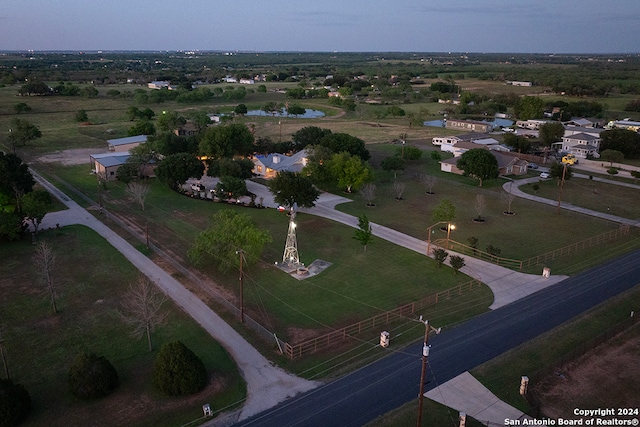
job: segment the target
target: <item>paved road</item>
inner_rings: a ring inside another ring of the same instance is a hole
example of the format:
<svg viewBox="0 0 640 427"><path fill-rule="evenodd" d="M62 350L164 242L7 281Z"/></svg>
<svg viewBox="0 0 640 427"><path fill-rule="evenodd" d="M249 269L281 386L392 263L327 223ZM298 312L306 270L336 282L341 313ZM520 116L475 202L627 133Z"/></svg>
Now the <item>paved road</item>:
<svg viewBox="0 0 640 427"><path fill-rule="evenodd" d="M430 356L427 391L494 357L559 325L605 300L640 283L640 250L582 273L511 304L487 313L430 339L432 347ZM421 344L417 344L394 353L392 344L387 357L355 372L304 394L238 424L238 426L324 426L359 426L416 398L419 389ZM515 388L520 378L514 378Z"/></svg>

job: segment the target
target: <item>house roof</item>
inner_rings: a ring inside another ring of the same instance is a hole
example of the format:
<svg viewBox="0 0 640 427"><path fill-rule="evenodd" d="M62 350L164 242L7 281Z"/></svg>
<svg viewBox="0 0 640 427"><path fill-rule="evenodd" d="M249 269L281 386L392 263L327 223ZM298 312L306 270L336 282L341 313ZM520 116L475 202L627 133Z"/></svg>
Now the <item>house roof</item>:
<svg viewBox="0 0 640 427"><path fill-rule="evenodd" d="M265 156L261 155L256 156L255 159L266 167L276 171L288 171L297 172L301 171L304 166L302 159L308 156L307 150L302 150L290 156L288 156L278 153L273 153Z"/></svg>
<svg viewBox="0 0 640 427"><path fill-rule="evenodd" d="M98 163L105 167L109 167L116 166L124 164L131 155L127 151L122 153L108 153L94 154L90 156L92 158Z"/></svg>
<svg viewBox="0 0 640 427"><path fill-rule="evenodd" d="M130 144L135 143L143 143L147 141L147 135L139 135L135 136L115 139L107 140L107 144L115 146Z"/></svg>
<svg viewBox="0 0 640 427"><path fill-rule="evenodd" d="M563 136L563 140L566 139L578 140L587 141L592 141L600 139L600 137L594 136L590 134L584 133L576 133L578 134L574 134L567 136Z"/></svg>
<svg viewBox="0 0 640 427"><path fill-rule="evenodd" d="M486 133L470 132L472 133L468 133L454 136L460 141L465 141L469 142L471 141L483 139L487 139Z"/></svg>

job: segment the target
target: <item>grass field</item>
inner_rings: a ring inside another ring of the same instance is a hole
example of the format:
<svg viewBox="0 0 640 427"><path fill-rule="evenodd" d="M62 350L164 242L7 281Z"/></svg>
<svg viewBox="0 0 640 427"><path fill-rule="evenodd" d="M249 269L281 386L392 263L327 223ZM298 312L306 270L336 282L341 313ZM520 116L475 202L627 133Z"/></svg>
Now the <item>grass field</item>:
<svg viewBox="0 0 640 427"><path fill-rule="evenodd" d="M166 322L153 333L154 352L148 352L146 339L132 338L130 328L117 316L121 301L129 285L137 280L138 271L103 239L90 230L79 225L43 233L39 236L53 248L56 258L53 277L59 313L54 314L48 294L36 279L36 272L31 266L35 247L26 239L16 243L0 245L0 285L3 347L11 377L26 387L32 397L33 411L24 425L35 426L64 425L72 426L91 425L157 425L161 422L178 425L202 416L201 406L205 401L215 408L222 408L244 399L245 385L233 361L222 347L171 302L165 302L164 309L168 314ZM179 399L163 397L151 387L152 364L158 350L163 344L177 339L181 340L203 360L210 376L210 385L197 395ZM89 351L106 357L118 371L120 386L112 395L94 402L85 403L73 398L67 390L67 370L79 351Z"/></svg>
<svg viewBox="0 0 640 427"><path fill-rule="evenodd" d="M18 149L20 154L53 181L57 175L94 200L102 197L110 211L126 217L141 230L148 226L151 239L178 259L188 265L185 255L196 235L208 225L213 214L221 209L240 209L274 237L260 263L248 267L246 274L245 302L249 313L287 340L313 335L372 315L458 284L469 279L448 269L437 269L430 259L376 238L365 253L352 237L354 229L308 215L299 215L298 242L302 261L308 264L318 258L329 262L333 265L319 276L301 282L286 276L272 265L281 258L287 230L287 218L273 210L246 209L181 197L154 181L143 213L127 196L121 183L111 183L99 197L95 176L90 176L88 165L62 167L37 163L37 156L54 151L75 148L93 148L104 150L106 139L124 136L132 123L126 117L125 110L136 103L131 99L110 99L105 96L107 89L134 90L135 86L101 86L99 98L15 97L16 86L0 88L0 128L8 128L11 119L17 117L29 120L40 127L44 137ZM482 189L471 179L440 172L438 164L428 159L431 137L453 133L444 129L411 126L407 118L379 118L385 107L359 104L356 112L342 114L322 100L299 101L303 107L324 110L327 116L321 119L247 117L234 120L254 126L256 137L268 137L275 141L290 139L291 135L304 126L317 126L358 136L368 144L376 172L377 199L375 208L366 207L357 193L340 195L352 198L353 202L339 205L338 209L353 215L366 214L372 221L425 240L428 227L434 223L431 212L442 199L450 199L457 209L453 239L466 244L469 237L478 237L481 249L490 244L500 248L504 257L522 259L577 242L615 228L616 224L568 212L556 213L555 208L517 199L511 205L516 216L502 216L507 204L502 197L501 180L488 181ZM374 352L378 330L349 348L342 346L332 353L320 353L298 363L278 358L272 345L256 344L284 366L307 377L319 378L352 368L354 354ZM564 188L563 199L574 204L602 207L605 193L607 206L625 206L614 214L638 219L637 192L620 192L603 187L599 197L589 197L590 184L574 179ZM635 231L626 238L548 264L553 273L571 274L640 245L639 234ZM424 159L410 164L397 178L407 186L402 201L394 200L392 192L393 176L378 169L381 159L394 153L398 146L388 143L407 134L407 141L427 151ZM442 326L454 324L486 310L491 303L490 291L485 288L430 310L430 319ZM138 106L156 111L198 109L208 112L228 111L237 104L215 99L206 103L187 105L171 102ZM231 298L237 298L237 272L221 272L210 266L199 270L211 279L207 286L221 285ZM260 108L267 101L284 102L284 96L271 90L284 84L268 84L269 93L250 91L243 103L250 108ZM434 117L441 106L430 101L402 105L408 112L424 114L425 120ZM408 343L420 336L420 331L402 323L391 325L399 343ZM502 92L501 83L467 79L462 87L480 91ZM487 205L484 225L471 222L477 215L474 205L477 195L484 196ZM184 336L196 343L201 337L185 326L174 332L159 331L158 337ZM433 175L438 179L433 196L425 194L426 189L417 178L421 174ZM557 187L550 181L542 183L537 195L557 199ZM625 104L627 96L602 99L613 112ZM24 101L33 108L32 112L18 115L13 113L13 104ZM91 125L82 125L73 120L79 108L87 111ZM133 393L151 393L145 384ZM121 362L108 351L107 355L116 366ZM68 342L89 342L77 335ZM130 363L144 364L146 359L135 360L131 355ZM431 239L444 237L438 229ZM109 336L114 331L103 331L100 336ZM135 368L123 362L130 373ZM93 301L86 301L86 307L93 307ZM234 395L242 395L241 385ZM40 300L41 311L47 304ZM179 415L188 421L190 415Z"/></svg>

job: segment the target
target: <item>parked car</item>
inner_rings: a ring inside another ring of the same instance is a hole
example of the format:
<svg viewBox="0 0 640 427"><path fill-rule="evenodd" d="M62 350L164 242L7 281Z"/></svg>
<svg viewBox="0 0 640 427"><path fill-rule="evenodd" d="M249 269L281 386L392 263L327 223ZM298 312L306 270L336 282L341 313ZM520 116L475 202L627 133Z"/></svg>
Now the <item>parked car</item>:
<svg viewBox="0 0 640 427"><path fill-rule="evenodd" d="M550 178L550 174L546 172L542 172L540 175L540 178L545 179L546 179Z"/></svg>
<svg viewBox="0 0 640 427"><path fill-rule="evenodd" d="M531 169L538 169L538 165L535 163L528 163L528 168Z"/></svg>

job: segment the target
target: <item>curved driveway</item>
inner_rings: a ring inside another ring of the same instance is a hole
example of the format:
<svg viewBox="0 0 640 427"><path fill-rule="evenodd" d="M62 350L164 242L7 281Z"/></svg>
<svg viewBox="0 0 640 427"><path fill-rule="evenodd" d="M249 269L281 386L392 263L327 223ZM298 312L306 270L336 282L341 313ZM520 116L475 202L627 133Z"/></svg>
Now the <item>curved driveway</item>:
<svg viewBox="0 0 640 427"><path fill-rule="evenodd" d="M248 397L241 413L228 418L243 419L259 413L290 397L318 386L317 383L295 377L274 366L206 305L163 270L92 215L32 170L35 179L70 209L46 215L41 228L77 224L81 224L91 228L101 235L146 275L229 351L239 367L247 383ZM460 271L487 284L495 294L492 309L499 308L539 291L566 278L566 276L553 276L549 278L517 272L470 257L465 258L467 265ZM350 200L339 196L323 193L314 208L300 210L303 212L328 218L356 228L358 222L357 218L335 210L336 205ZM377 224L371 224L374 235L420 253L426 254L426 242ZM274 207L273 198L265 186L249 181L247 185L250 191L264 198L264 205ZM525 194L516 187L513 191L516 195L552 205L552 201ZM595 214L589 210L574 208L588 214ZM594 213L603 218L611 215ZM522 179L521 184L531 181ZM563 208L571 208L563 204Z"/></svg>

